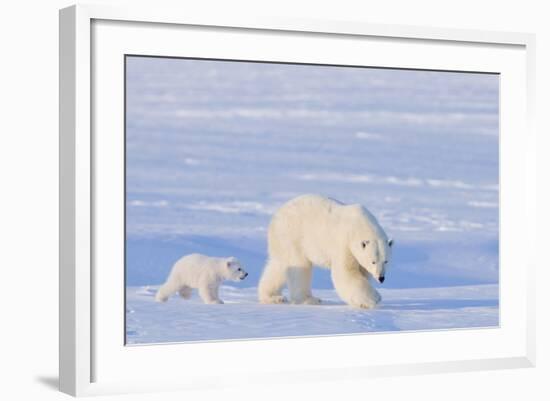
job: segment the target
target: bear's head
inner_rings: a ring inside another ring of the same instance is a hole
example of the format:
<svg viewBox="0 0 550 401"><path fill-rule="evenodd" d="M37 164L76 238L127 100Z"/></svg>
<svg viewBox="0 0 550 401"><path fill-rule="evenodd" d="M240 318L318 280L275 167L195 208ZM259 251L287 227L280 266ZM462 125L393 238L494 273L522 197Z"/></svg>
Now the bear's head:
<svg viewBox="0 0 550 401"><path fill-rule="evenodd" d="M234 257L230 257L226 259L226 267L225 265L227 279L234 281L240 281L245 279L249 275L241 266L240 262Z"/></svg>
<svg viewBox="0 0 550 401"><path fill-rule="evenodd" d="M351 212L351 221L348 222L349 226L349 235L348 239L350 252L361 266L365 270L380 283L383 283L391 260L392 247L394 241L388 237L375 218L370 212L360 205L353 205Z"/></svg>

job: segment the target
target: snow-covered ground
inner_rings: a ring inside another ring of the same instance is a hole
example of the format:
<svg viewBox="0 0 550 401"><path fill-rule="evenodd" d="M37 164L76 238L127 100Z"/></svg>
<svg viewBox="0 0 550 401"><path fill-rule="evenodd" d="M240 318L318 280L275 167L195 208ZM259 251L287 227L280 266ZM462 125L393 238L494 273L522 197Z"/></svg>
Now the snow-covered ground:
<svg viewBox="0 0 550 401"><path fill-rule="evenodd" d="M307 335L341 334L372 331L407 330L495 326L498 322L498 76L494 75L187 60L129 57L127 67L127 263L126 267L128 343L139 343ZM319 193L349 203L362 203L376 215L388 234L395 239L393 263L380 290L385 300L377 311L357 311L339 303L326 270L315 269L313 288L327 303L321 306L257 305L254 295L266 256L266 230L272 213L289 198L306 193ZM242 284L222 287L226 305L201 305L196 299L186 302L176 298L165 304L155 304L150 296L151 288L162 283L176 259L191 252L238 257L251 274Z"/></svg>
<svg viewBox="0 0 550 401"><path fill-rule="evenodd" d="M175 296L162 305L154 301L155 287L131 287L127 289L127 338L129 344L190 341L276 337L291 337L307 335L327 335L391 331L440 329L472 327L490 327L498 325L498 285L490 285L417 289L380 289L384 302L375 310L363 310L350 308L339 299L334 290L317 290L314 294L322 299L322 305L258 305L255 288L238 288L224 285L220 290L220 296L224 301L224 305L205 305L195 293L190 301Z"/></svg>

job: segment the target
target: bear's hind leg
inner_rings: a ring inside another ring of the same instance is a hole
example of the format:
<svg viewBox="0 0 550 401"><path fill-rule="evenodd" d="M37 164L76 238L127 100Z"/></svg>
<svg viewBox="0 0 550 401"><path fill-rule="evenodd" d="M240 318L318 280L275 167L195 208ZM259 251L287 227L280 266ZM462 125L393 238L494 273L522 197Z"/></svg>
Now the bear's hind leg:
<svg viewBox="0 0 550 401"><path fill-rule="evenodd" d="M287 302L286 298L282 295L282 289L286 281L286 266L283 265L272 259L270 259L267 263L262 274L258 287L258 291L259 301L264 304L281 303L285 303Z"/></svg>
<svg viewBox="0 0 550 401"><path fill-rule="evenodd" d="M287 280L290 296L291 303L308 304L320 304L321 300L313 296L311 292L312 272L312 267L309 263L306 267L290 267L287 271Z"/></svg>

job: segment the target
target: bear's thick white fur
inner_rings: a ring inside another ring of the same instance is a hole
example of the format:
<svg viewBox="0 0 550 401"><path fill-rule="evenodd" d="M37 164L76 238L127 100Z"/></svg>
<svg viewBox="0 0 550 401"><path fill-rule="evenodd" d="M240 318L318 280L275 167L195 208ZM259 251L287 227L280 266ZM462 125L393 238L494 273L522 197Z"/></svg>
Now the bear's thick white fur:
<svg viewBox="0 0 550 401"><path fill-rule="evenodd" d="M192 289L197 289L202 300L208 304L222 304L223 302L218 295L219 286L225 280L239 281L244 279L248 275L241 266L238 260L233 257L225 258L211 257L199 254L193 254L182 257L175 263L166 281L157 291L155 299L159 302L164 302L174 293L178 292L182 298L187 299L191 298Z"/></svg>
<svg viewBox="0 0 550 401"><path fill-rule="evenodd" d="M268 239L268 249L269 257L259 284L259 300L263 303L282 303L286 301L281 292L284 285L288 285L290 301L294 303L319 304L320 300L312 295L311 291L312 265L329 268L334 286L340 298L353 307L372 308L382 299L369 280L373 278L382 282L390 259L392 243L373 215L361 205L347 205L335 200L316 195L303 195L287 202L275 213L269 226Z"/></svg>

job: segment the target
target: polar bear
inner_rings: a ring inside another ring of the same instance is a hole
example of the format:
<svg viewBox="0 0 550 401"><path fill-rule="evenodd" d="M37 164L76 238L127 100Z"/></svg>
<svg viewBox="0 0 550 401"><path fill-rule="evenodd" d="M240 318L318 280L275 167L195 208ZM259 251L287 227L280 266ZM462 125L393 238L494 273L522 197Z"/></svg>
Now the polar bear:
<svg viewBox="0 0 550 401"><path fill-rule="evenodd" d="M373 215L365 208L359 204L347 205L335 200L317 195L303 195L289 201L276 212L271 221L268 233L268 260L259 283L258 294L261 303L283 303L288 301L280 294L283 287L287 282L291 303L319 304L320 300L311 294L312 265L330 268L333 285L340 298L351 306L363 308L373 308L382 298L369 281L374 278L381 284L384 280L390 259L393 240L389 240L386 234Z"/></svg>
<svg viewBox="0 0 550 401"><path fill-rule="evenodd" d="M237 281L244 280L248 275L241 266L238 260L233 257L224 258L212 257L200 254L191 254L181 258L174 264L166 282L158 290L155 297L156 301L161 302L165 302L170 296L176 292L184 299L188 299L191 297L192 289L198 289L199 295L204 302L208 304L224 304L218 295L218 290L222 281L227 280Z"/></svg>

